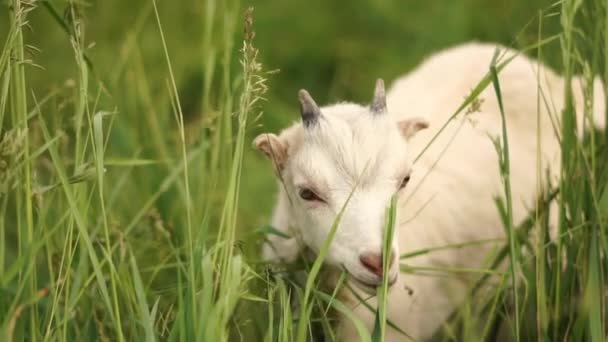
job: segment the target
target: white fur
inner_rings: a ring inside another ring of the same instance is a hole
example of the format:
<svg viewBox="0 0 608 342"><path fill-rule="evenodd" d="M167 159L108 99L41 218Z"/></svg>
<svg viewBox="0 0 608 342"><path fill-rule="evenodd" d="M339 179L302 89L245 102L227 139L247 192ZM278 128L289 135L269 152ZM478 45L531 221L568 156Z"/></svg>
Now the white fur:
<svg viewBox="0 0 608 342"><path fill-rule="evenodd" d="M411 171L411 182L400 193L394 251L401 254L418 250L481 239L506 238L493 198L503 194L496 152L488 135L499 136L501 132L500 112L492 84L478 97L482 99L481 111L453 121L419 160L412 166L414 159L488 71L495 45L471 43L448 49L430 57L412 72L396 80L387 94L388 115L372 117L367 107L351 104L338 104L320 109L324 118L316 129L305 130L299 122L282 132L278 139L287 149L287 161L280 173L283 180L272 222L273 226L296 237L288 240L269 235L272 246L265 245L263 253L266 259L292 261L304 245L314 252L322 245L336 215L357 183L356 188L342 218L327 259L327 264L345 268L356 278L370 284L378 280L360 264L359 253L381 250L386 208L402 177ZM537 129L540 133L542 169L551 168L553 178L559 173L559 146L545 103L551 107L551 114L560 113L563 106L564 80L543 66L540 71L541 85L546 101L541 101L541 126L537 127L537 83L538 63L519 55L498 75L507 116L514 218L516 224L524 219L534 202L539 186L537 178ZM418 340L429 338L464 298L475 279L462 274L445 277L427 276L406 273L400 275L388 295L388 318ZM498 243L440 251L404 260L407 265L428 267L481 268ZM408 141L402 137L396 123L416 116L426 117L431 126ZM313 187L327 198L327 204L310 203L298 198L299 186ZM604 126L603 90L596 80L594 113L597 126ZM354 305L354 310L371 331L374 317L364 305ZM574 89L577 113L583 113L581 83L577 78ZM348 322L343 322L344 341L355 340L356 333ZM389 327L387 341L401 341L404 337ZM398 274L397 262L391 269L391 278ZM368 301L375 306L374 298ZM507 56L516 54L509 50Z"/></svg>

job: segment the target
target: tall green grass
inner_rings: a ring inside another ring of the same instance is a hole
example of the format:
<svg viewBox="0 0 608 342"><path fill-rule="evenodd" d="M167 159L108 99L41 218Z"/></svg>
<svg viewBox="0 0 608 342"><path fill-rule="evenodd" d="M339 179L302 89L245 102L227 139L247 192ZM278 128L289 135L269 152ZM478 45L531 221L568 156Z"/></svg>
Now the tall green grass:
<svg viewBox="0 0 608 342"><path fill-rule="evenodd" d="M251 176L244 167L251 131L259 125L270 74L260 62L265 52L256 49L253 9L244 9L237 0L201 2L195 49L201 76L199 114L191 115L174 62L177 43L167 33L171 3L151 0L142 7L115 47L113 69L100 71L95 62L95 50L87 36L88 28L96 19L82 2L9 0L6 13L7 29L0 60L0 341L146 340L199 341L233 340L302 341L325 337L328 341L341 338L335 327L336 312L352 321L363 340L381 341L387 329L396 328L386 316L386 284L378 289L379 306L374 330L368 333L340 294L350 288L343 273L336 278L337 290L325 282L329 274L322 265L330 240L320 255L293 265L266 265L258 261L257 244L272 228L255 230L238 215L245 194L242 182ZM581 79L588 90L596 75L608 79L608 5L602 0L565 0L539 13L536 44L526 50L543 60L545 47L559 42L568 101L559 126L563 166L560 183L547 188L526 222L509 221L510 196L501 200L508 236L505 246L485 270L431 270L438 273L470 272L482 275L477 286L437 337L446 340L494 340L499 336L522 340L604 340L608 338L606 283L608 244L608 172L607 133L591 134L582 141L576 135L571 83ZM72 60L66 61L66 81L52 87L34 86L35 71L46 64L27 39L30 28L42 34L46 27L37 27L33 15L48 17L47 24L61 31ZM476 94L493 83L500 99L500 70L508 60L496 64L454 114L454 118L474 103ZM548 202L557 200L560 220L559 239L548 241ZM548 40L542 32L546 22L560 19L561 33ZM390 245L394 204L387 214L386 246ZM498 151L508 165L507 131ZM148 58L150 43L162 52L160 60ZM505 261L512 266L507 274L494 269ZM272 201L270 188L258 200ZM435 252L429 248L400 258ZM538 108L550 102L539 93ZM532 246L529 233L534 230L539 238ZM586 91L586 103L591 103L593 92ZM153 28L153 40L142 32ZM152 77L150 69L162 75L161 80ZM538 179L546 172L536 166Z"/></svg>
<svg viewBox="0 0 608 342"><path fill-rule="evenodd" d="M507 278L512 280L511 286L505 286L504 277L493 289L487 299L474 298L479 286L471 293L471 301L477 309L471 310L467 305L451 323L459 334L485 339L507 338L517 340L567 340L604 341L608 336L606 313L608 306L606 275L608 263L606 259L606 230L608 157L606 150L606 134L593 130L592 113L594 77L600 77L605 85L606 56L608 52L606 22L608 6L603 1L563 1L539 15L538 26L539 41L542 34L543 22L558 14L562 28L559 38L563 65L565 109L557 113L539 87L537 108L544 107L558 123L558 134L562 149L560 184L548 185L543 182L545 170L535 165L539 188L545 195L538 199L536 208L527 220L518 226L514 226L510 217L510 209L507 132L503 130L503 141L495 141L500 158L506 197L497 202L505 220L510 249L508 253L499 253L492 265L506 261L512 266ZM574 82L584 87L584 124L588 131L583 138L577 132L576 113L573 94ZM552 200L557 204L559 220L558 236L549 240L549 204ZM494 87L501 106L500 75L493 71ZM484 321L489 322L480 338L474 329ZM543 60L543 45L536 47L536 58ZM536 235L536 245L531 244L531 234ZM525 254L521 253L517 245L521 245ZM542 153L542 147L539 143L538 153Z"/></svg>

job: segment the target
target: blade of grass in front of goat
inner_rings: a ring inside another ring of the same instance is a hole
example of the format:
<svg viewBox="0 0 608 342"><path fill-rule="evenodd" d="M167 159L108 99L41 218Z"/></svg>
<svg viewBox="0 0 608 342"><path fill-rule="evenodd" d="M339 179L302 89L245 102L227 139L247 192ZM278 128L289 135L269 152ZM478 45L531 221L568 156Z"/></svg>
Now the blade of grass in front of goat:
<svg viewBox="0 0 608 342"><path fill-rule="evenodd" d="M488 336L493 326L497 316L496 312L498 308L498 304L505 287L506 281L507 275L501 277L500 282L497 288L498 289L494 295L491 304L489 311L487 315L488 318L485 325L482 331L482 336L481 341L488 341Z"/></svg>
<svg viewBox="0 0 608 342"><path fill-rule="evenodd" d="M535 248L534 255L536 255L535 268L536 304L536 312L537 330L541 334L546 334L548 324L547 320L549 308L547 304L546 283L546 263L545 254L542 250L542 244L544 243L547 231L543 228L546 226L546 215L541 215L536 207L535 214L535 225L537 228L537 242ZM544 193L542 167L542 158L543 149L541 137L541 100L542 96L541 77L541 72L537 72L537 76L536 81L537 85L536 104L536 122L537 126L536 133L536 142L537 146L536 151L536 175L537 191L539 194ZM543 12L541 9L538 15L538 27L537 36L539 40L542 36ZM542 50L540 45L536 50L536 58L540 63L542 60ZM489 323L484 331L484 336L488 336L486 334L490 325ZM500 283L504 283L504 279Z"/></svg>
<svg viewBox="0 0 608 342"><path fill-rule="evenodd" d="M433 272L451 274L466 273L494 275L503 275L504 272L494 270L493 268L485 269L470 268L458 267L435 267L413 266L406 265L402 264L400 267L401 272L414 274L421 275L433 275ZM428 273L418 273L420 272L430 272Z"/></svg>
<svg viewBox="0 0 608 342"><path fill-rule="evenodd" d="M264 234L264 235L269 234L278 236L285 239L289 239L292 237L284 232L280 231L273 227L269 225L265 225L255 230L255 233Z"/></svg>
<svg viewBox="0 0 608 342"><path fill-rule="evenodd" d="M346 283L345 286L356 299L362 305L375 315L377 314L377 310L372 307L367 301L367 299L362 297L354 290L350 284ZM389 319L386 320L387 325L394 329L405 337L412 341L417 341L414 337L407 333L399 327L393 322Z"/></svg>
<svg viewBox="0 0 608 342"><path fill-rule="evenodd" d="M573 146L576 139L576 122L574 110L572 84L574 62L572 57L575 53L573 43L574 19L576 13L581 5L581 1L561 1L561 10L560 21L563 31L563 36L560 42L562 55L564 87L564 104L561 113L561 134L562 138L561 146L560 185L561 196L558 202L559 208L558 214L559 218L558 235L568 230L569 221L568 212L578 205L578 197L574 192L580 192L576 188L578 184L573 181L574 175L578 173L577 168L576 154ZM557 322L562 318L563 307L569 298L568 283L574 275L568 266L570 259L565 265L565 271L563 275L557 274L552 290L553 303L554 309L551 318ZM555 269L560 270L564 269L564 261L561 257L571 244L558 238L556 246L556 252ZM560 335L558 324L553 327L552 334L556 337ZM576 326L573 330L574 334L578 330Z"/></svg>
<svg viewBox="0 0 608 342"><path fill-rule="evenodd" d="M517 240L513 225L513 214L510 175L510 156L506 117L504 109L502 95L498 78L498 72L496 63L499 51L497 47L490 68L492 82L497 99L500 113L501 114L502 140L501 148L496 150L499 154L500 169L504 187L506 207L505 216L506 220L505 224L505 228L509 238L511 277L513 289L517 289L518 282L518 278L516 270L519 260L518 240ZM514 290L514 300L513 298L515 316L514 323L514 333L516 341L520 340L519 317L519 300L518 291Z"/></svg>
<svg viewBox="0 0 608 342"><path fill-rule="evenodd" d="M588 247L587 260L582 262L588 266L583 297L587 312L587 328L592 341L602 341L606 314L602 306L602 301L596 299L602 297L602 288L604 284L604 273L601 268L602 263L601 244L607 249L605 237L601 232L605 232L605 224L602 219L602 209L600 204L604 195L601 189L599 181L594 172L597 168L596 152L597 146L595 135L591 132L589 145L586 149L580 138L575 140L575 148L579 151L581 168L586 176L582 178L586 186L587 198L583 205L589 216L595 223L590 225L591 230L587 241ZM594 124L593 113L593 105L588 105L595 102L593 95L586 95L584 114L592 128ZM588 89L594 89L594 76L590 69L584 68L583 81ZM583 128L588 129L585 125L583 121ZM597 46L600 43L596 41Z"/></svg>
<svg viewBox="0 0 608 342"><path fill-rule="evenodd" d="M292 309L290 301L291 298L286 286L285 282L279 277L277 280L277 284L279 295L279 300L280 306L279 306L282 310L279 321L278 334L278 341L293 341L292 334L293 330L292 317Z"/></svg>
<svg viewBox="0 0 608 342"><path fill-rule="evenodd" d="M309 303L309 298L314 286L316 278L324 262L329 250L332 241L335 236L340 220L358 185L358 183L353 186L353 187L344 204L336 216L334 221L321 249L318 254L316 259L311 268L307 278L305 290L301 306L297 330L297 341L302 342L306 341L307 322L309 321L309 317L311 313L312 307Z"/></svg>
<svg viewBox="0 0 608 342"><path fill-rule="evenodd" d="M266 331L264 338L264 342L272 342L275 340L274 333L274 312L275 306L273 305L277 294L279 291L279 286L272 286L271 277L270 272L265 272L266 274L265 283L267 287L267 290L268 316Z"/></svg>
<svg viewBox="0 0 608 342"><path fill-rule="evenodd" d="M339 312L345 316L352 322L360 337L362 342L370 342L372 341L367 333L368 332L365 326L361 320L345 305L335 298L317 290L313 290L316 296L325 301Z"/></svg>
<svg viewBox="0 0 608 342"><path fill-rule="evenodd" d="M599 205L598 203L599 209L600 223L604 221L604 226L608 220L608 183L606 183L603 190L601 195L600 196ZM607 256L608 255L608 251L606 251Z"/></svg>
<svg viewBox="0 0 608 342"><path fill-rule="evenodd" d="M344 271L342 271L338 280L336 284L336 286L333 292L332 293L331 298L332 300L337 297L338 294L344 285L345 281L347 280L348 274ZM331 303L328 303L328 304L324 311L324 315L325 317L328 315Z"/></svg>
<svg viewBox="0 0 608 342"><path fill-rule="evenodd" d="M592 232L590 239L590 250L588 256L588 267L589 267L586 287L584 291L584 300L587 307L589 319L588 323L592 342L593 341L603 341L602 312L602 301L597 299L602 298L602 289L601 280L602 276L599 264L601 258L599 248L599 234L593 234Z"/></svg>
<svg viewBox="0 0 608 342"><path fill-rule="evenodd" d="M377 294L378 310L375 317L375 325L372 334L372 341L377 342L383 341L386 333L386 318L388 290L389 272L390 267L389 263L391 256L393 239L394 235L397 203L397 197L395 194L391 199L390 206L387 211L386 218L387 225L386 223L384 238L382 256L383 277L381 286L377 288Z"/></svg>
<svg viewBox="0 0 608 342"><path fill-rule="evenodd" d="M461 243L449 244L437 247L420 249L412 252L401 254L400 259L401 260L414 257L431 253L437 251L453 249L460 249L465 247L481 245L485 244L494 243L504 242L506 240L502 238L495 238L493 239L484 239L469 241Z"/></svg>

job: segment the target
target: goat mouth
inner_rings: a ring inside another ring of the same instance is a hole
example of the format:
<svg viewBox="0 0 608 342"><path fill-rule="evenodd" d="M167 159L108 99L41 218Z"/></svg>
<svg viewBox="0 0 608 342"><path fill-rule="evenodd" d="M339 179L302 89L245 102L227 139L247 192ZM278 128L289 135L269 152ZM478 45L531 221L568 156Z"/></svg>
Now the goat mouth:
<svg viewBox="0 0 608 342"><path fill-rule="evenodd" d="M375 295L378 287L382 286L382 282L377 282L371 283L363 280L354 276L351 276L351 278L354 282L355 285L360 289L369 294ZM391 287L396 283L397 279L397 275L393 276L388 279L388 285L389 289Z"/></svg>

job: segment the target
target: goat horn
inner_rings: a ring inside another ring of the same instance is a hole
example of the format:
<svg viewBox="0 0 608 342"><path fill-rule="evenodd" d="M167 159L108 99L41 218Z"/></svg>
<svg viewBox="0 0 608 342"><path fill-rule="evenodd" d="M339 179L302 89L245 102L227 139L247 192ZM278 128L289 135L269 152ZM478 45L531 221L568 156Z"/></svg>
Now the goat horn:
<svg viewBox="0 0 608 342"><path fill-rule="evenodd" d="M301 114L303 123L305 127L309 127L316 123L321 113L319 108L309 93L306 90L302 89L299 92L299 98Z"/></svg>
<svg viewBox="0 0 608 342"><path fill-rule="evenodd" d="M386 98L384 82L380 77L376 82L374 93L374 97L370 109L373 114L381 114L386 112Z"/></svg>

